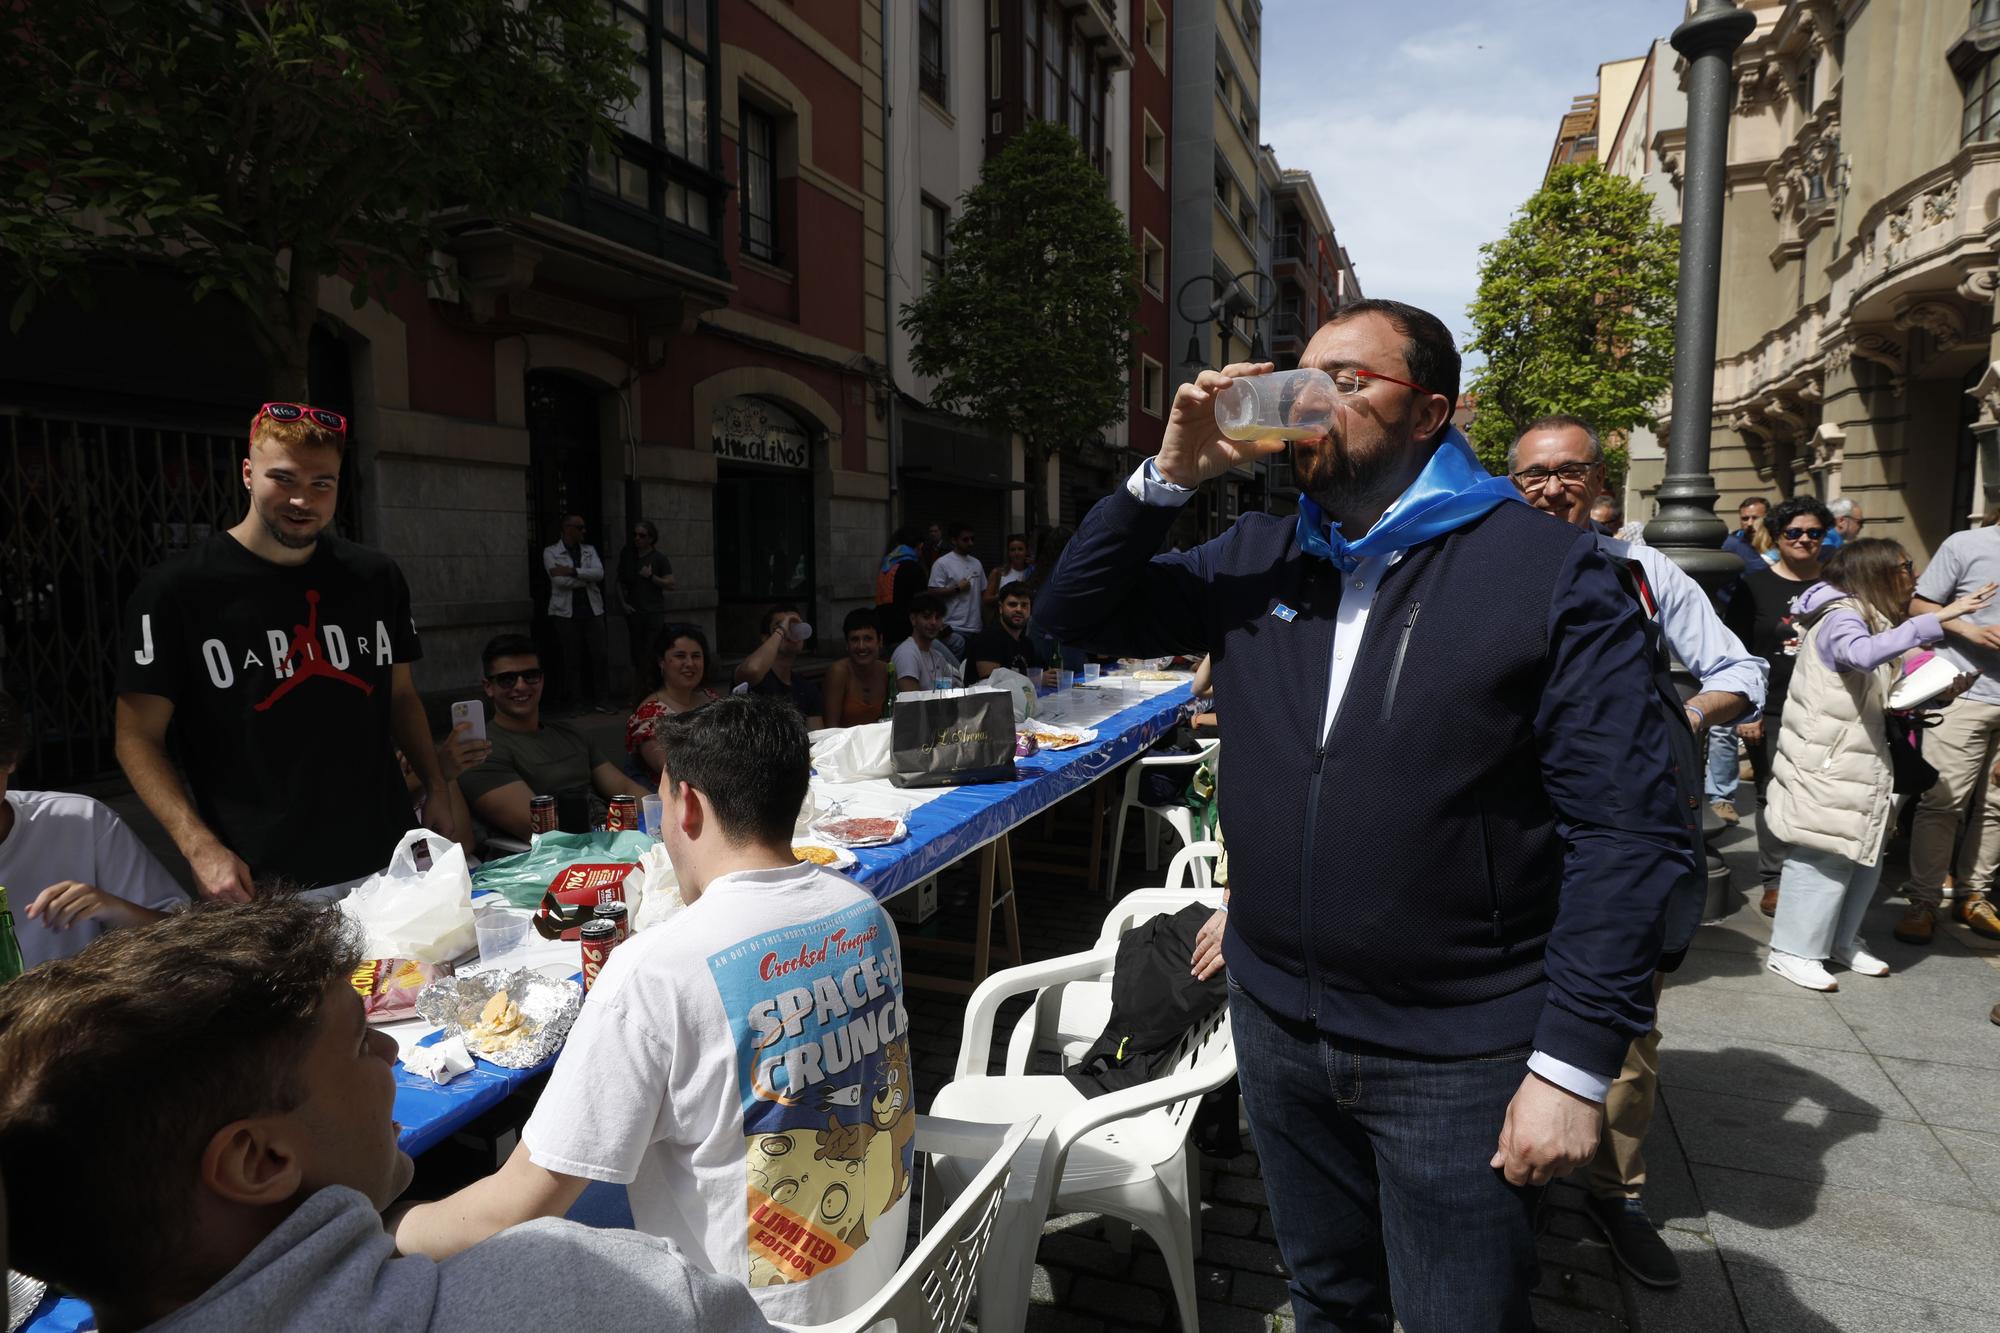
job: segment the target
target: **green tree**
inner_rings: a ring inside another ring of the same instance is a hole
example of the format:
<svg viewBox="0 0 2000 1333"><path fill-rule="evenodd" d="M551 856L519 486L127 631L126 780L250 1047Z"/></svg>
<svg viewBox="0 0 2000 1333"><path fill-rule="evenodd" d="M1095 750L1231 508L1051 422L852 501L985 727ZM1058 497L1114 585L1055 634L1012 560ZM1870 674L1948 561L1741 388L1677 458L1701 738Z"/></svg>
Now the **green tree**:
<svg viewBox="0 0 2000 1333"><path fill-rule="evenodd" d="M904 309L899 324L913 339L912 362L918 373L938 379L932 402L1023 437L1029 525L1045 524L1048 463L1057 451L1082 445L1124 417L1138 297L1137 259L1126 222L1074 137L1055 122L1034 121L986 164L980 183L964 197L962 211L950 229L944 264L925 292Z"/></svg>
<svg viewBox="0 0 2000 1333"><path fill-rule="evenodd" d="M1521 427L1544 414L1567 412L1591 422L1603 436L1612 437L1655 422L1655 409L1671 383L1678 249L1675 231L1652 217L1652 198L1644 189L1593 164L1557 166L1543 187L1528 199L1502 238L1484 246L1479 288L1470 312L1476 332L1469 349L1486 357L1471 386L1478 399L1470 435L1483 462L1496 473L1504 470L1506 452ZM1608 447L1614 486L1623 482L1624 450Z"/></svg>
<svg viewBox="0 0 2000 1333"><path fill-rule="evenodd" d="M281 397L306 397L306 353L323 274L349 277L357 309L375 289L409 276L434 277L450 209L465 217L518 215L553 199L604 135L607 115L633 92L626 41L602 0L137 0L14 5L0 23L0 286L16 289L9 323L18 330L36 301L60 293L88 301L92 271L108 262L168 264L186 276L196 299L217 291L241 304L269 369L269 391Z"/></svg>

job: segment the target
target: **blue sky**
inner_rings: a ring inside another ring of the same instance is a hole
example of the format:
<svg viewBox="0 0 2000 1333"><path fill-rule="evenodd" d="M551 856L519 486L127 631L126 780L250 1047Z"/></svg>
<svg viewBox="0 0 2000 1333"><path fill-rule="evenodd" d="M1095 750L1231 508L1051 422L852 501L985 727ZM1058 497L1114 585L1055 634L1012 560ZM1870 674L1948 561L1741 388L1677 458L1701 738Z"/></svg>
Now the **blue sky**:
<svg viewBox="0 0 2000 1333"><path fill-rule="evenodd" d="M1561 116L1576 94L1594 91L1598 64L1644 54L1653 38L1667 36L1685 12L1679 0L1302 0L1264 0L1261 132L1284 167L1311 170L1341 241L1354 259L1364 295L1406 300L1434 312L1464 340L1469 328L1465 310L1477 290L1478 245L1500 236L1516 208L1538 187Z"/></svg>

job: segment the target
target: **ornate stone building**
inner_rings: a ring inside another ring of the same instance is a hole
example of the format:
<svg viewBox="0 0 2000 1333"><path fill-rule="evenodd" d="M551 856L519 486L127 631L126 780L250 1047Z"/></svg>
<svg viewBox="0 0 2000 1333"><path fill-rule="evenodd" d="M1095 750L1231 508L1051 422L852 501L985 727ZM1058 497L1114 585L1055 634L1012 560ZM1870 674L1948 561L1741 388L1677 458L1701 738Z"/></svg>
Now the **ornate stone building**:
<svg viewBox="0 0 2000 1333"><path fill-rule="evenodd" d="M1863 506L1873 535L1897 537L1921 563L1946 535L1971 523L2000 496L2000 363L1994 340L1993 304L2000 209L2000 2L1982 0L1746 0L1760 22L1735 60L1736 94L1730 122L1712 464L1726 511L1748 494L1850 496ZM1679 185L1679 144L1662 144L1664 164Z"/></svg>

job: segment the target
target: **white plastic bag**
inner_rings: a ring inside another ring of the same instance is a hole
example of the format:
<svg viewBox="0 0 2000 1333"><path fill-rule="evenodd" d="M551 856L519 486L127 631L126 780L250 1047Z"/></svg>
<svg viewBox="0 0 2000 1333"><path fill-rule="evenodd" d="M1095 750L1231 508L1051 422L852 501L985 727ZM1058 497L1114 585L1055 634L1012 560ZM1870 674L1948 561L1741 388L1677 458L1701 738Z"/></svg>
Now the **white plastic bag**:
<svg viewBox="0 0 2000 1333"><path fill-rule="evenodd" d="M463 850L458 844L420 827L403 836L386 870L361 881L340 904L340 910L363 931L366 958L396 958L436 964L450 961L476 948L470 876ZM430 868L419 871L412 847L420 843L429 849Z"/></svg>
<svg viewBox="0 0 2000 1333"><path fill-rule="evenodd" d="M853 727L827 729L811 733L812 763L819 776L826 781L836 783L889 776L893 770L890 722L885 721Z"/></svg>
<svg viewBox="0 0 2000 1333"><path fill-rule="evenodd" d="M1035 682L1025 675L1003 667L992 672L982 683L985 687L1005 690L1013 694L1014 720L1018 724L1035 715L1037 695Z"/></svg>
<svg viewBox="0 0 2000 1333"><path fill-rule="evenodd" d="M664 846L656 843L641 858L623 884L634 932L644 930L673 916L684 906L676 875Z"/></svg>

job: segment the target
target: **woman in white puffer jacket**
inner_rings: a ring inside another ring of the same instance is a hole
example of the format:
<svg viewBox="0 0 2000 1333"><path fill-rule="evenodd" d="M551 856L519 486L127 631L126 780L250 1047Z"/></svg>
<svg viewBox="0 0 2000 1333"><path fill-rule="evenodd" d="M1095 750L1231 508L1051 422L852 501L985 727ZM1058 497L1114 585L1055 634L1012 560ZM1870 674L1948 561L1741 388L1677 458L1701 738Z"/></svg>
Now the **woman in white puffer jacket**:
<svg viewBox="0 0 2000 1333"><path fill-rule="evenodd" d="M1805 632L1782 721L1765 818L1787 847L1768 967L1799 986L1828 992L1838 985L1824 964L1830 960L1865 976L1887 976L1888 965L1862 949L1857 930L1880 878L1882 851L1893 813L1893 777L1884 709L1903 654L1942 638L1942 624L1986 605L1997 589L1991 584L1933 614L1907 615L1915 584L1912 564L1898 543L1881 539L1858 539L1834 552L1818 581L1793 602L1794 620ZM1962 676L1947 700L1971 682Z"/></svg>

